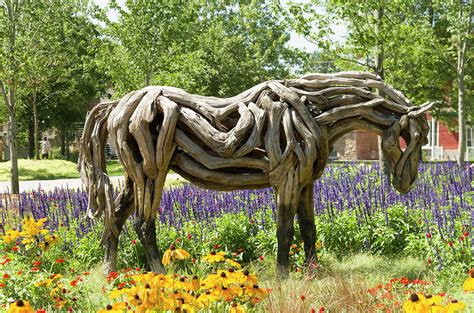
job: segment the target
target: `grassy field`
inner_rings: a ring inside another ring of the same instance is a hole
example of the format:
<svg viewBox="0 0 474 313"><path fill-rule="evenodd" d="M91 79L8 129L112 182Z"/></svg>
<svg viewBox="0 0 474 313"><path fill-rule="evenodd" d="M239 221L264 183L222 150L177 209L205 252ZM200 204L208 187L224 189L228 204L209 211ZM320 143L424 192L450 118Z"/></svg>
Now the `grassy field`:
<svg viewBox="0 0 474 313"><path fill-rule="evenodd" d="M43 160L37 160L19 159L19 180L46 180L68 178L78 178L80 177L78 172L76 163L64 160L55 159ZM119 176L123 175L122 167L118 161L109 161L107 164L107 169L110 176ZM11 162L2 162L0 165L0 181L10 181Z"/></svg>

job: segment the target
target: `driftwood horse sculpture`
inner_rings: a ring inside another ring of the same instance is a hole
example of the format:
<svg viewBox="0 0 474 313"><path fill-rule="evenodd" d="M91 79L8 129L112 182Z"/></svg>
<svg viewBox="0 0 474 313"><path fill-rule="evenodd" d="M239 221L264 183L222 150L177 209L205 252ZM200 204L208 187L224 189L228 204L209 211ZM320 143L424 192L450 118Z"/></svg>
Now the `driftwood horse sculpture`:
<svg viewBox="0 0 474 313"><path fill-rule="evenodd" d="M167 172L172 169L190 182L205 188L220 190L251 189L274 187L277 198L277 233L278 245L277 260L278 272L285 275L287 271L290 245L293 239L295 215L298 215L307 260L314 260L316 236L313 201L313 181L320 177L328 161L329 154L335 141L347 132L358 129L368 130L382 137L382 149L391 169L392 185L403 194L411 189L416 179L421 147L427 140L428 127L424 113L431 105L415 106L400 92L387 85L375 74L357 72L343 72L334 74L309 74L297 79L264 82L234 97L223 99L189 94L179 88L154 86L131 92L118 101L97 104L87 117L81 142L79 169L89 195L88 212L91 217L98 217L104 213L105 228L102 239L106 249L104 271L108 272L116 270L118 237L129 214L136 213L134 227L142 243L151 271L164 272L156 242L155 221ZM110 136L125 170L125 183L119 195L114 200L106 166L104 150L108 136ZM401 136L409 146L403 151L399 146Z"/></svg>

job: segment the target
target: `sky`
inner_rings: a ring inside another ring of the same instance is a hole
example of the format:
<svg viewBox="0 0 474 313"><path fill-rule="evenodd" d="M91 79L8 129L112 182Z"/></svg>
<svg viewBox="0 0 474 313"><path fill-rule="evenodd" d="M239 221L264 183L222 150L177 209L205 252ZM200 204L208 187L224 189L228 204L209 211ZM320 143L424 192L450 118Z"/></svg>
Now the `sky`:
<svg viewBox="0 0 474 313"><path fill-rule="evenodd" d="M297 32L292 32L288 45L294 47L299 48L308 52L313 52L317 50L317 46L296 33ZM345 26L337 23L333 23L331 27L333 28L334 34L331 38L336 41L340 41L344 40L344 37L347 32L347 30ZM116 21L118 17L118 12L113 10L108 11L109 20ZM106 7L109 1L107 0L95 0L93 1L102 8ZM117 0L117 2L120 6L124 6L125 0ZM301 2L306 2L309 0L301 0ZM285 0L282 2L284 3L287 1Z"/></svg>

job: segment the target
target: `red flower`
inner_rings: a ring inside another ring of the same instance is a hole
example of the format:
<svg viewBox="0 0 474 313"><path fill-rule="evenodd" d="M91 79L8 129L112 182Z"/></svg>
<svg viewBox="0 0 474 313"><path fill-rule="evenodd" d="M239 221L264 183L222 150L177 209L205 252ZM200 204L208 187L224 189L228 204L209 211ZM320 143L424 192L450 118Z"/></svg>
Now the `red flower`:
<svg viewBox="0 0 474 313"><path fill-rule="evenodd" d="M465 238L465 236L462 236L458 239L461 241L463 241Z"/></svg>
<svg viewBox="0 0 474 313"><path fill-rule="evenodd" d="M318 311L318 313L320 313L325 312L325 308L324 307L320 307Z"/></svg>
<svg viewBox="0 0 474 313"><path fill-rule="evenodd" d="M5 259L1 262L0 261L0 265L4 265L11 261L11 259L7 258Z"/></svg>
<svg viewBox="0 0 474 313"><path fill-rule="evenodd" d="M449 244L448 245L451 247L453 246L453 242L451 241L447 243Z"/></svg>
<svg viewBox="0 0 474 313"><path fill-rule="evenodd" d="M196 263L196 259L193 258L191 261L193 265L194 264Z"/></svg>
<svg viewBox="0 0 474 313"><path fill-rule="evenodd" d="M430 239L432 238L431 232L430 234L429 231L426 235L427 238Z"/></svg>
<svg viewBox="0 0 474 313"><path fill-rule="evenodd" d="M367 290L369 294L370 294L374 296L377 294L378 289L376 288L371 288Z"/></svg>
<svg viewBox="0 0 474 313"><path fill-rule="evenodd" d="M59 263L63 263L66 261L63 259L58 259L54 262Z"/></svg>
<svg viewBox="0 0 474 313"><path fill-rule="evenodd" d="M403 276L400 280L401 283L405 285L409 284L410 282L410 280L408 278L404 277Z"/></svg>
<svg viewBox="0 0 474 313"><path fill-rule="evenodd" d="M11 251L16 252L19 250L18 246L15 246L11 248Z"/></svg>
<svg viewBox="0 0 474 313"><path fill-rule="evenodd" d="M41 261L34 261L33 264L35 266L40 266L41 265Z"/></svg>
<svg viewBox="0 0 474 313"><path fill-rule="evenodd" d="M313 308L312 307L310 313L316 313L315 309Z"/></svg>
<svg viewBox="0 0 474 313"><path fill-rule="evenodd" d="M106 276L108 282L109 282L114 279L116 279L119 275L119 273L117 272L110 272L107 277Z"/></svg>
<svg viewBox="0 0 474 313"><path fill-rule="evenodd" d="M188 240L191 240L192 239L192 235L190 234L187 235Z"/></svg>
<svg viewBox="0 0 474 313"><path fill-rule="evenodd" d="M432 260L430 259L427 260L428 265L431 265L432 264Z"/></svg>
<svg viewBox="0 0 474 313"><path fill-rule="evenodd" d="M261 255L259 258L260 261L263 261L264 259L263 255L262 257Z"/></svg>
<svg viewBox="0 0 474 313"><path fill-rule="evenodd" d="M35 312L37 313L46 313L48 312L44 309L40 309Z"/></svg>
<svg viewBox="0 0 474 313"><path fill-rule="evenodd" d="M117 286L117 287L119 290L123 288L124 286L125 288L125 283L121 282L123 283L119 283Z"/></svg>
<svg viewBox="0 0 474 313"><path fill-rule="evenodd" d="M217 244L216 243L213 247L214 251L215 250L219 249L220 246Z"/></svg>
<svg viewBox="0 0 474 313"><path fill-rule="evenodd" d="M178 243L182 240L180 238L176 238L175 242L176 241Z"/></svg>
<svg viewBox="0 0 474 313"><path fill-rule="evenodd" d="M6 273L4 273L2 277L4 279L8 279L10 276Z"/></svg>
<svg viewBox="0 0 474 313"><path fill-rule="evenodd" d="M83 272L84 273L82 274L86 276L90 274L90 272Z"/></svg>
<svg viewBox="0 0 474 313"><path fill-rule="evenodd" d="M41 269L37 267L34 267L30 270L34 272L36 271L39 271Z"/></svg>
<svg viewBox="0 0 474 313"><path fill-rule="evenodd" d="M74 287L77 285L78 281L79 280L74 280L70 282L70 284L73 288Z"/></svg>
<svg viewBox="0 0 474 313"><path fill-rule="evenodd" d="M305 296L304 295L300 295L300 299L303 300L305 300Z"/></svg>
<svg viewBox="0 0 474 313"><path fill-rule="evenodd" d="M132 240L131 241L132 245L136 245L136 243L137 243L135 239L134 239Z"/></svg>
<svg viewBox="0 0 474 313"><path fill-rule="evenodd" d="M4 288L6 285L4 283L0 283L0 288Z"/></svg>
<svg viewBox="0 0 474 313"><path fill-rule="evenodd" d="M464 231L463 234L465 237L468 237L470 233L468 231Z"/></svg>
<svg viewBox="0 0 474 313"><path fill-rule="evenodd" d="M137 268L134 270L139 271L142 269L140 267L135 267Z"/></svg>

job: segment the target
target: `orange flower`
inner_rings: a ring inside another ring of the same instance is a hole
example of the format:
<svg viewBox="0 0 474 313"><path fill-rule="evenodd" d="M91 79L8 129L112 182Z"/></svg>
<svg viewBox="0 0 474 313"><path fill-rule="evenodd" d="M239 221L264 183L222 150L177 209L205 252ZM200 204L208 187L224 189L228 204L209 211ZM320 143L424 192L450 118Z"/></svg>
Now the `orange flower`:
<svg viewBox="0 0 474 313"><path fill-rule="evenodd" d="M162 261L163 265L167 265L177 259L180 260L190 258L190 254L186 251L182 249L178 249L173 245L171 245L169 249L164 253Z"/></svg>

